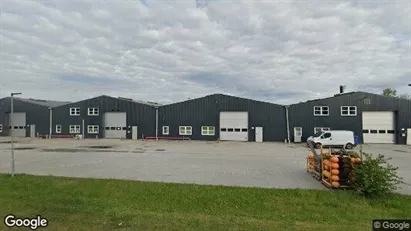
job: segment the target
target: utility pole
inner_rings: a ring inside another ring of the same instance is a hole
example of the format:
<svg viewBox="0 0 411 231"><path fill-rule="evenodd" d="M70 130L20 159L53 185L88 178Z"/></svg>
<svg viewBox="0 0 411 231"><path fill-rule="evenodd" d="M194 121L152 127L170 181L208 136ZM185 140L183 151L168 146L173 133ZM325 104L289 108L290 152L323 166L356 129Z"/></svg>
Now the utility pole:
<svg viewBox="0 0 411 231"><path fill-rule="evenodd" d="M14 177L15 169L15 165L14 148L14 131L13 133L14 125L14 109L13 100L13 96L17 95L21 95L23 93L12 93L10 94L11 106L10 120L9 122L11 129L10 127L11 137L11 172L11 176Z"/></svg>

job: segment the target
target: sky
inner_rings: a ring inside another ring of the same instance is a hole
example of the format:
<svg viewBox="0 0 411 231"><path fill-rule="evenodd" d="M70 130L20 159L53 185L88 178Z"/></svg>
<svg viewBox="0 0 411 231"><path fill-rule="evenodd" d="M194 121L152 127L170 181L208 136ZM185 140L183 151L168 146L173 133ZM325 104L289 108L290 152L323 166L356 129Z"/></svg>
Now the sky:
<svg viewBox="0 0 411 231"><path fill-rule="evenodd" d="M411 87L406 86L411 82L411 0L303 1L239 1L209 0L204 8L196 8L196 0L41 0L0 0L0 52L0 97L5 97L12 92L22 92L21 97L70 101L76 101L101 95L119 96L138 100L170 103L217 93L225 94L282 104L289 104L312 99L331 96L339 92L339 85L346 85L346 91L362 91L381 93L383 88L391 87L402 93L411 93Z"/></svg>

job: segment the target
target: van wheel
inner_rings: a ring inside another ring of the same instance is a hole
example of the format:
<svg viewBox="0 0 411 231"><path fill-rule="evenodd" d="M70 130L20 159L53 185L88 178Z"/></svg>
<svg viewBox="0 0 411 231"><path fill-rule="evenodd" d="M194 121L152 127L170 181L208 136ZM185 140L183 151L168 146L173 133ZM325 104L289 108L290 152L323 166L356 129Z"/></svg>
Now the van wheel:
<svg viewBox="0 0 411 231"><path fill-rule="evenodd" d="M322 147L321 143L316 143L314 147L317 149L320 149Z"/></svg>
<svg viewBox="0 0 411 231"><path fill-rule="evenodd" d="M348 149L353 149L353 144L349 143L347 144L346 144L345 148Z"/></svg>

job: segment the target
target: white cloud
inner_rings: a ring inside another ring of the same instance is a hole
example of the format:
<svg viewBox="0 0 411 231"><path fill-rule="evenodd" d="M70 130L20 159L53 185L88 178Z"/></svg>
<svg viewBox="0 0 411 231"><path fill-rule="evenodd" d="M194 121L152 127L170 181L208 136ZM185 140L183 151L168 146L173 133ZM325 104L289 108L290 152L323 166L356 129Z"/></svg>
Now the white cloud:
<svg viewBox="0 0 411 231"><path fill-rule="evenodd" d="M26 97L65 100L78 100L103 94L153 101L168 102L178 101L214 93L223 93L280 103L290 103L336 93L340 84L347 85L348 90L366 90L379 92L383 87L393 87L404 93L411 90L405 86L411 82L411 23L411 4L408 0L388 1L210 1L205 9L196 9L194 1L147 1L146 5L137 0L122 1L80 0L65 1L57 0L44 1L10 0L1 0L1 29L0 33L1 57L0 96L4 97L12 91L22 92Z"/></svg>

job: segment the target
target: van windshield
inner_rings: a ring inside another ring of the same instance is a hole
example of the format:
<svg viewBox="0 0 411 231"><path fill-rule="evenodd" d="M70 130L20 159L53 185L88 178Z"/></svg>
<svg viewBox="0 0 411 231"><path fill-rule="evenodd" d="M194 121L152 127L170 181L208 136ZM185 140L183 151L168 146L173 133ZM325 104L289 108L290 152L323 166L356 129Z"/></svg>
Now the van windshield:
<svg viewBox="0 0 411 231"><path fill-rule="evenodd" d="M314 133L313 137L320 137L323 133L324 132L319 132L315 134Z"/></svg>

